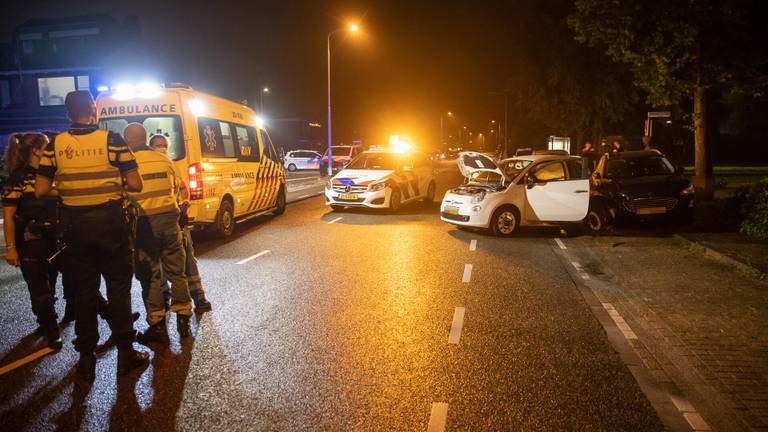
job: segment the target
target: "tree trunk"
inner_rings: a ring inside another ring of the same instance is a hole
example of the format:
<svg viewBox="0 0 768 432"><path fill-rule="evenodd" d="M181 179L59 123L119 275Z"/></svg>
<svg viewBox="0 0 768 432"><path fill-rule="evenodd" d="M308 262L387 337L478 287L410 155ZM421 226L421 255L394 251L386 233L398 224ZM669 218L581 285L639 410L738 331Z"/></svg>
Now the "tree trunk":
<svg viewBox="0 0 768 432"><path fill-rule="evenodd" d="M696 198L707 201L714 199L714 179L709 168L706 123L707 107L706 88L698 83L694 89L693 99L694 105L694 112L693 116L694 126L695 154L695 174L693 183L696 190Z"/></svg>

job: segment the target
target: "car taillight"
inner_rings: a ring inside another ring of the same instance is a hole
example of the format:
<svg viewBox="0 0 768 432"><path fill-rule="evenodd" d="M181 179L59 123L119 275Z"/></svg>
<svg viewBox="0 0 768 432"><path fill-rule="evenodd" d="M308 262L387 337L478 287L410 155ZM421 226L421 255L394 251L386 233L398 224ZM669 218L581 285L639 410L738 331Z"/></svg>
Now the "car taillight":
<svg viewBox="0 0 768 432"><path fill-rule="evenodd" d="M203 199L203 188L202 169L200 163L194 163L189 165L188 170L189 174L189 178L190 200L196 200Z"/></svg>

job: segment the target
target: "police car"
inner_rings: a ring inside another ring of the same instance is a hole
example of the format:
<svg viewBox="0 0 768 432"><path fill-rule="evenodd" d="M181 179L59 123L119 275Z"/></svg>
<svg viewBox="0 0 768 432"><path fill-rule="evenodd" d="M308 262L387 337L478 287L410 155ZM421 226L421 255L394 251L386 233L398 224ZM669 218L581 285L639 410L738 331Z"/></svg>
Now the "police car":
<svg viewBox="0 0 768 432"><path fill-rule="evenodd" d="M284 165L285 169L292 172L298 170L316 170L320 168L320 161L322 157L320 154L314 151L306 150L296 150L287 152L285 156Z"/></svg>
<svg viewBox="0 0 768 432"><path fill-rule="evenodd" d="M460 170L466 178L465 184L448 191L442 200L440 218L445 222L464 227L487 229L497 236L509 237L521 226L560 226L572 224L580 224L587 214L590 200L590 186L588 166L585 159L567 154L554 153L517 156L498 163L487 155L475 152L462 152L457 160Z"/></svg>
<svg viewBox="0 0 768 432"><path fill-rule="evenodd" d="M403 204L418 200L433 201L435 193L435 176L431 161L423 153L400 147L387 149L372 149L361 153L327 183L325 191L326 204L336 211L341 210L345 207L363 207L396 210Z"/></svg>

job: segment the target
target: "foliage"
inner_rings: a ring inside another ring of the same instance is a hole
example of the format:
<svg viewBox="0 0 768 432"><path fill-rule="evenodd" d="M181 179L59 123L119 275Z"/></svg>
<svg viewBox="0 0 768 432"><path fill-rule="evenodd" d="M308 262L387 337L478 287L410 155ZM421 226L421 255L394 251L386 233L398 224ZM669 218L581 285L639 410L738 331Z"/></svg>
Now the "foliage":
<svg viewBox="0 0 768 432"><path fill-rule="evenodd" d="M768 240L768 177L752 187L746 198L742 208L742 213L746 219L741 223L740 230L743 234L759 239Z"/></svg>

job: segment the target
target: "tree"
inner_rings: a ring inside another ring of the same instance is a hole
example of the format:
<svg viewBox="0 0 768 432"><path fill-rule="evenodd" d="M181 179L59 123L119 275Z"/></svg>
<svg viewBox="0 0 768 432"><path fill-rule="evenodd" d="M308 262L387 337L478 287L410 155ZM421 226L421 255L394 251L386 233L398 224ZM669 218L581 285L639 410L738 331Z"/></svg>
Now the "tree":
<svg viewBox="0 0 768 432"><path fill-rule="evenodd" d="M694 184L700 198L712 199L714 186L707 156L707 93L713 88L759 96L768 82L761 68L765 67L765 57L752 49L752 37L759 35L758 20L753 14L759 9L757 1L721 0L696 0L680 1L658 0L575 0L576 11L568 19L569 26L576 32L576 39L591 46L600 46L615 61L629 65L634 77L634 83L646 92L648 103L657 106L677 105L688 98L693 100L693 126L695 146L695 173Z"/></svg>

